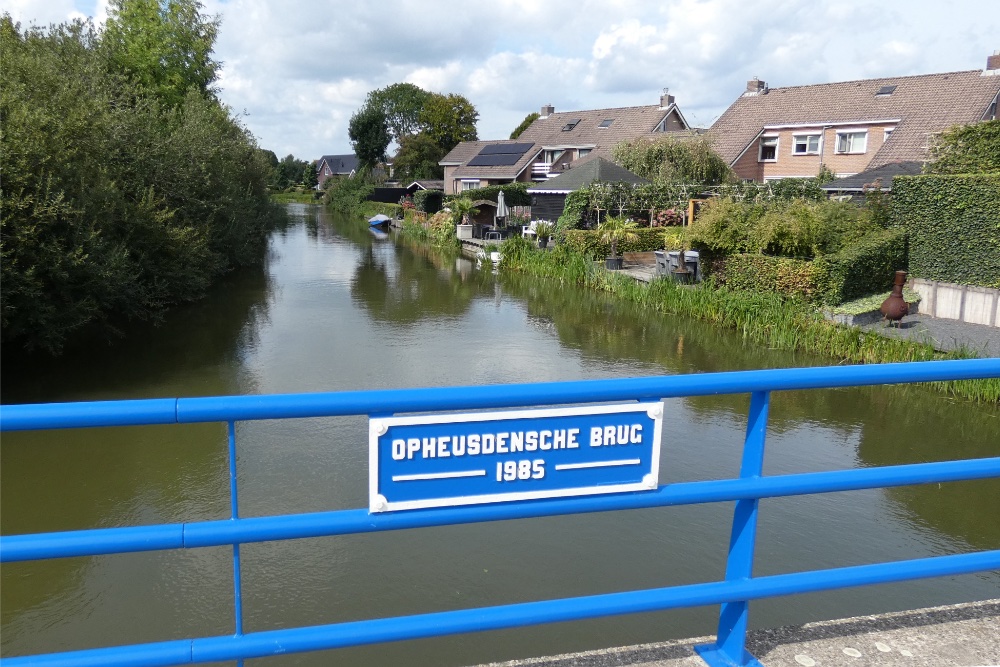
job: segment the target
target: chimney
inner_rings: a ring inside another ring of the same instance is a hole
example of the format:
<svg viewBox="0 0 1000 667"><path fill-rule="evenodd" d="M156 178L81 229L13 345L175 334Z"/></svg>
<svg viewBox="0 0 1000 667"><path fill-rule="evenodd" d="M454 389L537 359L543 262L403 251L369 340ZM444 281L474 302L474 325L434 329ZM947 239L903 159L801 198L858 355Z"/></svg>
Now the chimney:
<svg viewBox="0 0 1000 667"><path fill-rule="evenodd" d="M989 72L996 72L1000 71L1000 51L995 51L992 55L987 58L987 62L985 70Z"/></svg>
<svg viewBox="0 0 1000 667"><path fill-rule="evenodd" d="M750 95L764 93L767 91L767 86L765 81L762 81L755 77L748 81L745 94Z"/></svg>
<svg viewBox="0 0 1000 667"><path fill-rule="evenodd" d="M662 93L660 97L660 109L665 109L674 104L675 99L673 95L669 95L669 88L664 88Z"/></svg>
<svg viewBox="0 0 1000 667"><path fill-rule="evenodd" d="M555 108L551 104L547 104L541 107L540 117L544 119L555 113Z"/></svg>

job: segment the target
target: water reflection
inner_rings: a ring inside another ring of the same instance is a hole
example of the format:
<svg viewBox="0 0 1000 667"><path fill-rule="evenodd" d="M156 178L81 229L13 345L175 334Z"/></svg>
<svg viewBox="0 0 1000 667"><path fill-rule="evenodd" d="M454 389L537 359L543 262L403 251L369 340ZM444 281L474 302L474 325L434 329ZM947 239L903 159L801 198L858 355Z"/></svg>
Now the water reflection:
<svg viewBox="0 0 1000 667"><path fill-rule="evenodd" d="M740 337L698 321L655 315L570 286L480 272L460 257L373 237L363 222L302 205L289 207L292 222L274 234L265 270L235 276L204 302L178 311L160 328L146 327L115 348L75 355L62 364L3 364L3 400L22 401L324 391L569 380L823 364L825 360L746 345ZM251 545L242 550L248 631L721 579L732 507L713 505ZM213 425L5 435L0 453L0 529L4 533L201 520L227 516L228 490L224 427ZM232 615L230 568L225 548L3 566L1 643L4 655L229 633ZM764 501L757 574L890 560L979 548L1000 548L1000 534L990 517L1000 500L996 481ZM775 393L773 398L765 473L773 474L1000 454L996 410L951 401L918 386ZM240 423L238 430L241 507L244 516L364 507L367 490L367 422L363 417ZM702 609L493 633L274 659L273 664L458 665L714 632L715 609ZM727 477L738 473L748 396L708 397L666 400L660 482ZM755 603L752 621L759 626L999 596L1000 576L991 574Z"/></svg>

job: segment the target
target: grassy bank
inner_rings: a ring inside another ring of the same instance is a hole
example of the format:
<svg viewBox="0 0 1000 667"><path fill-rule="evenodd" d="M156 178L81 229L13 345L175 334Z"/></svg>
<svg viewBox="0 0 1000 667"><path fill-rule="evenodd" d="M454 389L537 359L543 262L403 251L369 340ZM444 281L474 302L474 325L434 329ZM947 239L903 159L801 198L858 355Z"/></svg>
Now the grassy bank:
<svg viewBox="0 0 1000 667"><path fill-rule="evenodd" d="M880 336L857 328L836 325L827 321L810 305L774 294L728 290L706 283L693 287L666 280L641 283L627 276L607 271L585 257L559 246L553 252L538 252L522 239L510 239L502 246L503 268L539 277L613 293L618 297L661 313L694 317L736 331L749 343L774 349L793 350L822 354L844 363L885 363L968 358L974 356L963 351L939 352L930 345ZM1000 403L1000 379L994 379L933 383L936 388L950 395L990 403Z"/></svg>
<svg viewBox="0 0 1000 667"><path fill-rule="evenodd" d="M316 195L319 193L309 192L298 193L294 192L287 192L283 193L275 193L270 196L272 201L279 204L295 203L310 204L320 203L320 199Z"/></svg>

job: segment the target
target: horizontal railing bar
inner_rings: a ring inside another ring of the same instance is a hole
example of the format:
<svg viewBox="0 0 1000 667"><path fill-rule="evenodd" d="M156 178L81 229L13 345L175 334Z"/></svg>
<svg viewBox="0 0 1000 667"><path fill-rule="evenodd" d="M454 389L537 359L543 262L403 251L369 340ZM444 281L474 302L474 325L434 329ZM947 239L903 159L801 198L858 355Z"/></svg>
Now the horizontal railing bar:
<svg viewBox="0 0 1000 667"><path fill-rule="evenodd" d="M274 395L184 398L125 401L0 406L0 431L39 429L131 425L146 423L190 423L459 410L613 401L792 390L1000 377L1000 358L759 370L618 379L547 383ZM126 414L117 414L124 406Z"/></svg>
<svg viewBox="0 0 1000 667"><path fill-rule="evenodd" d="M305 627L255 632L237 636L219 636L34 656L6 657L5 667L37 666L48 667L172 665L224 661L416 639L472 632L506 629L538 624L581 620L600 617L700 606L942 576L948 576L1000 569L1000 550L767 576L732 582L723 581L551 600Z"/></svg>
<svg viewBox="0 0 1000 667"><path fill-rule="evenodd" d="M86 556L164 549L209 547L252 542L305 538L561 515L788 496L1000 477L1000 457L912 464L855 470L828 471L753 478L674 483L662 486L655 491L617 495L599 495L553 500L373 514L361 509L153 526L101 529L0 537L0 562L14 562L47 558Z"/></svg>

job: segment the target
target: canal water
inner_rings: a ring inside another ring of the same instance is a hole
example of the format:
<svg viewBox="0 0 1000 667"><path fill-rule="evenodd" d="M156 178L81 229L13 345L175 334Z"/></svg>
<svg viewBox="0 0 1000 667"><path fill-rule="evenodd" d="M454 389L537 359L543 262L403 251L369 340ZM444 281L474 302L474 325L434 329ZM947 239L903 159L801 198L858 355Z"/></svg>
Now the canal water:
<svg viewBox="0 0 1000 667"><path fill-rule="evenodd" d="M291 205L291 223L273 235L266 267L234 276L199 303L174 312L159 326L139 326L115 347L93 346L54 362L7 353L3 358L2 398L5 403L325 391L577 380L827 364L828 360L749 346L735 334L682 318L647 315L575 287L480 273L469 261L412 248L398 238L375 239L362 223L314 207ZM732 505L728 503L247 545L242 548L246 632L717 580L723 577ZM218 424L4 435L0 455L0 530L5 534L227 518L229 500L225 429ZM231 549L211 548L3 565L0 609L3 656L233 633ZM755 574L760 575L1000 548L1000 484L972 482L763 501ZM1000 415L996 409L955 401L918 386L779 393L773 396L765 469L766 475L1000 455ZM367 507L367 426L363 417L238 424L238 470L242 517ZM698 608L251 661L271 665L460 665L714 633L717 608ZM749 401L745 395L666 400L660 483L736 476ZM750 621L755 628L1000 596L1000 573L987 573L754 602Z"/></svg>

